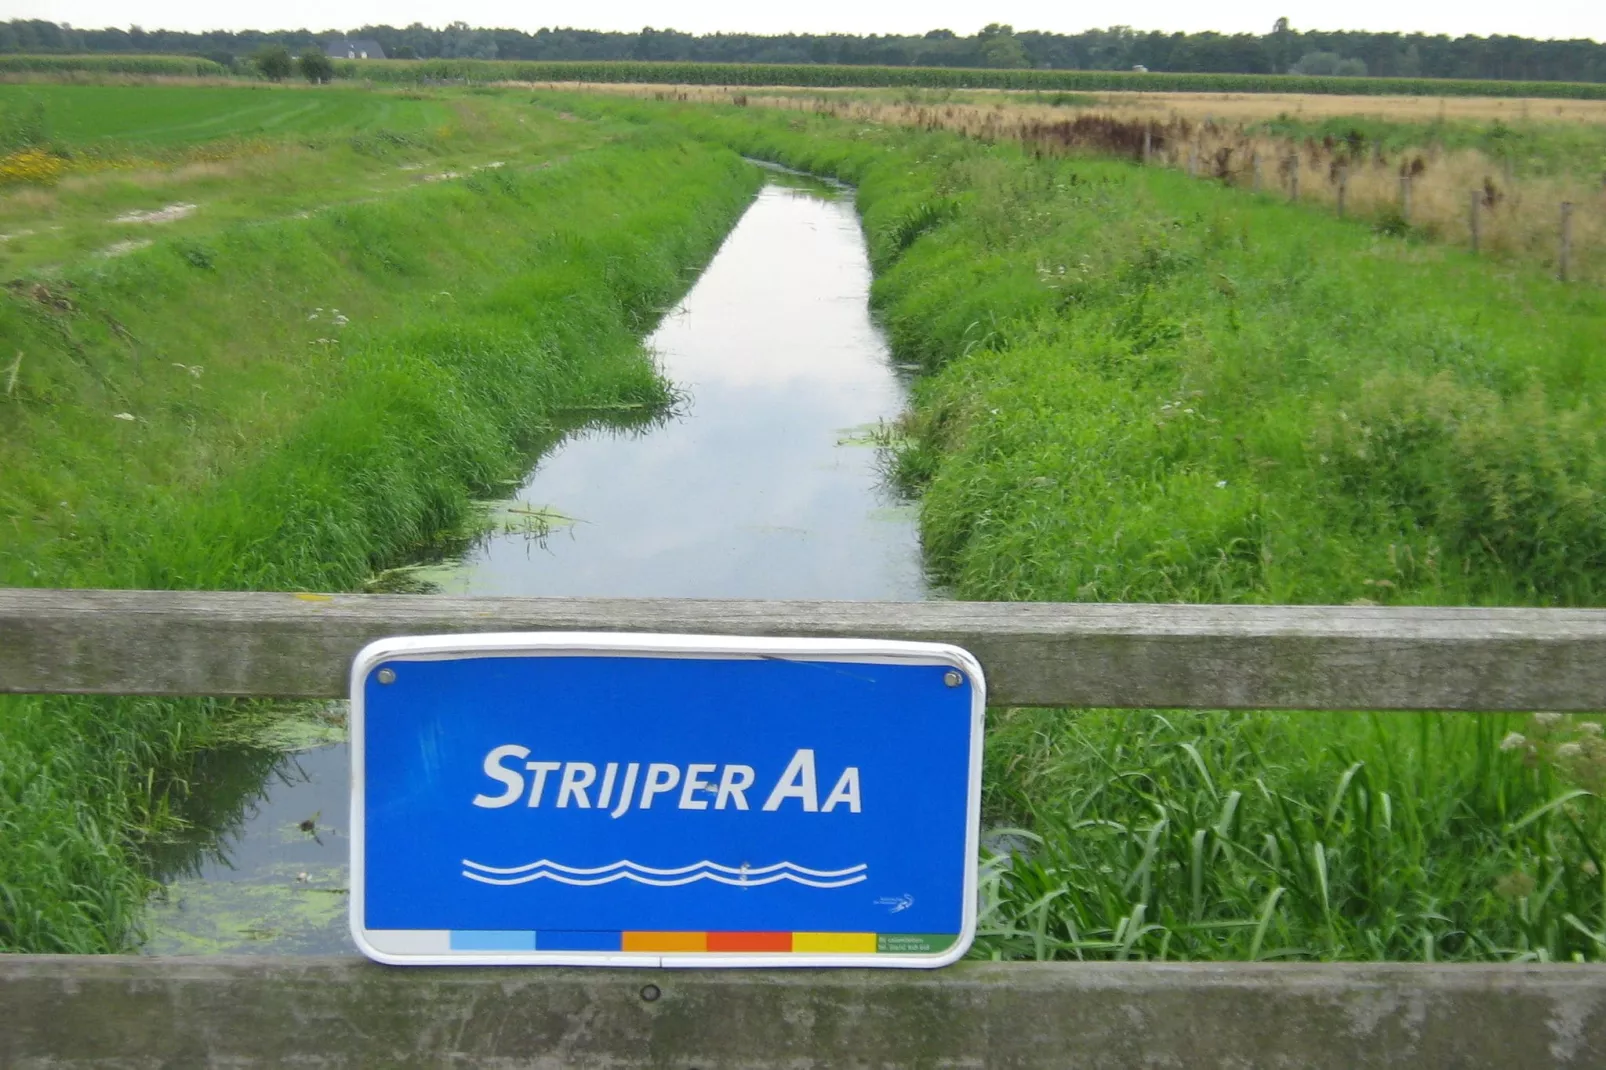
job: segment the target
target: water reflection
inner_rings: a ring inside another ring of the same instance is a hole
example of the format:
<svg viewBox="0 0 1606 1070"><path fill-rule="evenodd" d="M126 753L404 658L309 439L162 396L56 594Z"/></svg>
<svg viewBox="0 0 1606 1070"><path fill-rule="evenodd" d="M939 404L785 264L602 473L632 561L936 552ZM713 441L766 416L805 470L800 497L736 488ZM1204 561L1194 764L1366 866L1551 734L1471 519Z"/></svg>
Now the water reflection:
<svg viewBox="0 0 1606 1070"><path fill-rule="evenodd" d="M429 571L428 579L444 592L468 594L876 599L919 600L926 592L912 510L886 489L871 432L902 409L906 395L867 305L870 274L863 237L849 198L822 186L786 178L764 189L685 300L648 341L666 373L687 395L681 411L668 421L579 428L549 451L519 490L505 515L511 529L483 539L459 560ZM341 744L309 750L278 766L254 802L244 792L239 835L222 835L193 875L175 880L153 910L150 952L264 951L282 953L349 951L345 925L347 752ZM248 760L226 768L250 776Z"/></svg>
<svg viewBox="0 0 1606 1070"><path fill-rule="evenodd" d="M682 305L649 340L667 376L688 394L685 414L642 437L601 426L582 430L544 458L515 497L528 509L551 520L551 533L542 541L514 531L484 541L455 568L431 575L445 592L465 594L882 599L919 599L925 589L912 512L888 493L869 431L901 410L905 396L866 302L870 276L859 224L848 198L773 184L763 191Z"/></svg>

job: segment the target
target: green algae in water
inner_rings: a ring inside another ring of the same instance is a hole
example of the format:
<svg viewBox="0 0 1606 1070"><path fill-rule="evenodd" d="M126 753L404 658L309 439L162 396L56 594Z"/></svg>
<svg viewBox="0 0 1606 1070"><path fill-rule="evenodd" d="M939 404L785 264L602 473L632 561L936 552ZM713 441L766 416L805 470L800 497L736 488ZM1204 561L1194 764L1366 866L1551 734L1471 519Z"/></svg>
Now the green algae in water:
<svg viewBox="0 0 1606 1070"><path fill-rule="evenodd" d="M345 925L348 897L346 865L310 865L298 869L288 864L275 864L248 881L181 880L170 883L150 905L147 920L151 935L142 950L152 955L192 955L238 953L312 953L339 950L348 943Z"/></svg>

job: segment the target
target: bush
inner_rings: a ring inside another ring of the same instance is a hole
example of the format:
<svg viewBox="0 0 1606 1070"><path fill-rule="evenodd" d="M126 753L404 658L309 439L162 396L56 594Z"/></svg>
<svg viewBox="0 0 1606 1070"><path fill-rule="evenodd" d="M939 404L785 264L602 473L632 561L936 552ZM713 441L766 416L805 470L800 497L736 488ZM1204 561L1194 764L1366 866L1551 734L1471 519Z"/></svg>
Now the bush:
<svg viewBox="0 0 1606 1070"><path fill-rule="evenodd" d="M314 84L328 83L333 77L334 71L332 62L322 51L315 50L302 53L297 62L300 72L308 81Z"/></svg>
<svg viewBox="0 0 1606 1070"><path fill-rule="evenodd" d="M1322 77L1364 77L1368 73L1365 61L1341 57L1338 53L1317 51L1306 54L1289 69L1289 74Z"/></svg>
<svg viewBox="0 0 1606 1070"><path fill-rule="evenodd" d="M254 54L253 61L259 72L265 77L274 82L281 81L291 74L294 62L288 49L282 45L265 45Z"/></svg>

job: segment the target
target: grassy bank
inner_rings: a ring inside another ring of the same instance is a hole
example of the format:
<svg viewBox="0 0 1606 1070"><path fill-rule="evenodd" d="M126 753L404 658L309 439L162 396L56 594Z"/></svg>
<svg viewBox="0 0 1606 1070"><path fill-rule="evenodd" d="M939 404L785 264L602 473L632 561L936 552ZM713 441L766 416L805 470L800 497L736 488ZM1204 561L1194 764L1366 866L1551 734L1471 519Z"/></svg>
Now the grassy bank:
<svg viewBox="0 0 1606 1070"><path fill-rule="evenodd" d="M1562 288L1536 271L1493 269L1467 255L1169 172L1104 160L1047 157L944 135L765 110L608 103L594 109L676 120L710 140L856 182L878 276L874 292L899 358L926 367L899 460L901 476L922 490L922 528L929 561L959 597L1032 600L1599 605L1606 544L1599 339L1606 303L1598 291ZM1565 717L995 710L988 750L987 807L996 854L987 865L983 951L1011 957L1598 959L1606 946L1605 829L1597 797L1606 765L1599 724Z"/></svg>
<svg viewBox="0 0 1606 1070"><path fill-rule="evenodd" d="M352 156L351 136L311 147L301 138L268 147L307 167L298 196L325 195L325 206L249 218L250 195L276 204L294 167L241 175L234 214L208 227L203 204L181 233L152 227L149 244L116 257L78 257L40 265L0 295L0 553L0 584L346 590L463 523L473 504L519 474L527 454L567 408L654 408L670 398L638 341L685 288L756 188L758 177L732 154L649 129L502 112L502 98L453 98L454 116L477 117L484 137L452 151L497 151L503 164L349 196L351 175L407 174L394 156ZM141 840L168 825L188 753L228 711L214 703L0 699L0 950L117 951L136 939L145 894ZM53 190L65 215L104 192L93 186ZM147 194L160 203L183 177L159 171ZM510 147L495 140L504 119L524 140ZM72 225L105 227L92 211Z"/></svg>
<svg viewBox="0 0 1606 1070"><path fill-rule="evenodd" d="M1569 278L1595 285L1606 283L1606 135L1606 105L1589 100L1561 104L1481 98L1456 101L1457 113L1482 118L1434 119L1436 99L1266 95L1064 94L934 90L816 90L598 84L589 89L655 100L767 107L863 123L955 132L986 143L1015 143L1036 154L1099 153L1136 160L1171 168L1205 181L1263 191L1421 238L1469 247L1473 223L1469 199L1476 191L1479 253L1559 271L1562 204L1571 205ZM1524 118L1531 106L1543 118Z"/></svg>

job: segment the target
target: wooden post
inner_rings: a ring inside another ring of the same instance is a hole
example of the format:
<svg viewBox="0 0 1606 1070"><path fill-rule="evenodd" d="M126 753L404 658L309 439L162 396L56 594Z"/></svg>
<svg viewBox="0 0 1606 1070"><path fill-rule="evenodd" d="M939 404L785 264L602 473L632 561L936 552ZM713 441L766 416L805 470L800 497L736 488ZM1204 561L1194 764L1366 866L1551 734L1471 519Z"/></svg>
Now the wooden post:
<svg viewBox="0 0 1606 1070"><path fill-rule="evenodd" d="M1345 218L1346 214L1348 171L1347 165L1340 167L1338 174L1337 195L1337 214L1340 219Z"/></svg>
<svg viewBox="0 0 1606 1070"><path fill-rule="evenodd" d="M1296 153L1289 156L1290 168L1290 189L1289 198L1291 203L1299 201L1300 156Z"/></svg>
<svg viewBox="0 0 1606 1070"><path fill-rule="evenodd" d="M1187 173L1189 177L1195 177L1196 173L1198 148L1196 144L1190 144L1188 156Z"/></svg>
<svg viewBox="0 0 1606 1070"><path fill-rule="evenodd" d="M1261 166L1258 151L1253 151L1251 159L1252 183L1252 191L1257 193L1260 191L1262 182L1261 177Z"/></svg>
<svg viewBox="0 0 1606 1070"><path fill-rule="evenodd" d="M1572 202L1563 202L1561 206L1560 241L1558 264L1558 277L1560 281L1565 282L1569 281L1569 276L1571 249L1571 226L1573 207Z"/></svg>
<svg viewBox="0 0 1606 1070"><path fill-rule="evenodd" d="M1142 159L1144 164L1149 165L1152 154L1152 127L1145 125L1143 136Z"/></svg>
<svg viewBox="0 0 1606 1070"><path fill-rule="evenodd" d="M1482 191L1475 189L1470 193L1469 204L1469 226L1471 251L1475 254L1480 251L1480 212L1482 200Z"/></svg>
<svg viewBox="0 0 1606 1070"><path fill-rule="evenodd" d="M1411 177L1409 173L1402 173L1400 177L1400 214L1405 223L1409 224L1411 219Z"/></svg>

